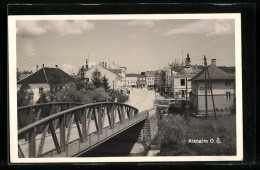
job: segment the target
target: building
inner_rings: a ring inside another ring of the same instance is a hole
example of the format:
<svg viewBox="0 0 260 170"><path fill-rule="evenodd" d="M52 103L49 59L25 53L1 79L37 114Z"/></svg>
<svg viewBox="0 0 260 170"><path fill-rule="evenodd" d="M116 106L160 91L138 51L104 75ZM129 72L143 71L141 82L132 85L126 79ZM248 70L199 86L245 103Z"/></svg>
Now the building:
<svg viewBox="0 0 260 170"><path fill-rule="evenodd" d="M229 74L224 71L216 66L216 60L212 58L212 64L208 66L207 66L211 81L212 91L217 115L224 114L230 114L233 108L234 110L235 108L235 78L234 74ZM190 95L190 102L198 114L205 114L205 70L203 70L192 78L190 79L191 83L192 91ZM209 84L208 83L206 87L207 91L207 94L208 112L209 115L214 113L213 105L211 95ZM209 79L208 75L206 75L206 79Z"/></svg>
<svg viewBox="0 0 260 170"><path fill-rule="evenodd" d="M127 87L137 87L137 83L139 75L137 74L131 73L133 74L126 74L126 83Z"/></svg>
<svg viewBox="0 0 260 170"><path fill-rule="evenodd" d="M147 71L145 72L146 78L146 84L148 89L154 89L155 81L155 71Z"/></svg>
<svg viewBox="0 0 260 170"><path fill-rule="evenodd" d="M34 98L32 102L33 103L35 103L39 98L43 92L48 91L53 91L58 90L64 88L66 83L73 82L74 80L73 78L62 70L58 68L58 65L56 65L56 68L44 67L44 64L43 67L35 72L24 78L18 81L17 82L17 90L19 90L22 85L22 84L27 83L31 88L34 94ZM38 70L38 65L37 68Z"/></svg>
<svg viewBox="0 0 260 170"><path fill-rule="evenodd" d="M95 75L101 78L105 75L108 80L108 82L110 87L118 90L121 89L125 89L126 87L126 67L122 67L114 65L113 66L115 67L111 68L112 67L108 68L108 66L106 62L102 62L90 68L88 64L88 60L86 60L86 65L79 69L78 74L77 72L77 77L79 77L83 78L87 81L91 81L93 74L97 74Z"/></svg>
<svg viewBox="0 0 260 170"><path fill-rule="evenodd" d="M142 88L146 87L146 77L145 72L142 72L137 78L137 88Z"/></svg>
<svg viewBox="0 0 260 170"><path fill-rule="evenodd" d="M187 98L189 98L189 94L191 91L191 82L187 80L193 77L200 72L201 72L201 69L199 69L196 67L186 66L178 72L174 73L171 77L170 75L170 88L171 94L172 94L174 98L185 99L187 94Z"/></svg>

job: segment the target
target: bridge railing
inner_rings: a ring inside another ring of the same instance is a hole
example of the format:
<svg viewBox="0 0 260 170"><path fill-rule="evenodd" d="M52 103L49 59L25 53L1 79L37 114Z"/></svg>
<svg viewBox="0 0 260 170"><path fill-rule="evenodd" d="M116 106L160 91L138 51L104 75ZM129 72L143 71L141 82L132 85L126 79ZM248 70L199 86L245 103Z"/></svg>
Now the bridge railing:
<svg viewBox="0 0 260 170"><path fill-rule="evenodd" d="M143 112L136 114L134 118L133 116L132 119L126 119L122 122L118 122L114 123L114 127L112 128L108 126L98 131L90 133L85 136L81 136L83 137L71 141L64 146L60 148L66 152L63 152L59 153L57 149L53 149L41 155L38 156L41 157L67 157L76 156L81 154L91 149L101 143L109 139L123 131L127 128L133 126L148 117L148 111L143 111Z"/></svg>
<svg viewBox="0 0 260 170"><path fill-rule="evenodd" d="M18 145L19 157L38 157L42 155L43 147L45 143L46 134L50 133L54 144L56 152L60 154L68 152L68 146L76 141L70 141L71 131L72 127L76 124L77 130L79 136L78 140L82 143L86 141L86 137L91 139L90 134L88 134L90 121L94 119L96 130L97 135L98 133L98 137L102 137L104 116L106 113L108 120L110 129L114 129L116 125L117 126L126 125L124 124L132 119L137 117L138 109L126 104L107 102L103 103L99 103L82 105L59 112L43 118L35 122L31 123L24 127L18 130L18 138L22 138L28 135L28 143L29 145L28 150L28 155L25 155L21 148L19 144ZM36 151L36 135L41 134L40 142L39 144L37 154ZM59 141L56 133L56 129L59 129ZM115 120L117 114L119 119L119 125ZM107 133L109 130L103 130Z"/></svg>
<svg viewBox="0 0 260 170"><path fill-rule="evenodd" d="M82 105L83 105L83 103L69 102L51 102L49 103L43 103L32 105L18 107L17 113L18 123L18 129L20 129L43 118L51 115L58 112Z"/></svg>

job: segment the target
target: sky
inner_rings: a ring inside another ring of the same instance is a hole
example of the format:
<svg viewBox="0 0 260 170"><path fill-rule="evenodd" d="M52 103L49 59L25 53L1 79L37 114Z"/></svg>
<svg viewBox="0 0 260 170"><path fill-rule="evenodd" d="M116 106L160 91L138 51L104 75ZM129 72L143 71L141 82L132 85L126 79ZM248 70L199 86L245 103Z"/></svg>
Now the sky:
<svg viewBox="0 0 260 170"><path fill-rule="evenodd" d="M69 74L76 73L81 66L84 65L87 58L89 59L89 66L94 65L102 61L110 64L114 61L117 65L127 67L127 73L139 73L143 71L157 70L161 69L169 63L175 61L180 62L185 59L187 53L189 53L192 65L198 64L202 64L203 55L206 55L209 64L213 58L217 60L217 65L222 66L235 66L235 35L234 20L230 19L176 19L160 20L155 20L20 20L16 21L16 42L17 66L20 71L24 70L35 71L38 64L40 69L43 63L47 67L55 67L56 64L62 69Z"/></svg>

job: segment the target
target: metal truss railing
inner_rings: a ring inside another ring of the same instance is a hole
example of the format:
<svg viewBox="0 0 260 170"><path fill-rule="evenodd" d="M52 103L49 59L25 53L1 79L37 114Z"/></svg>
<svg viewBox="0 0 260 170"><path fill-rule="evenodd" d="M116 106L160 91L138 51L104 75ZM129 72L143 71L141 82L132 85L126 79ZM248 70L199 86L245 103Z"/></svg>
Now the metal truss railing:
<svg viewBox="0 0 260 170"><path fill-rule="evenodd" d="M59 112L55 113L31 123L18 130L18 139L28 138L28 150L24 152L18 143L18 153L19 157L53 157L76 156L81 153L96 146L99 143L106 140L119 133L125 129L147 118L148 116L148 111L138 113L139 110L129 105L120 103L105 102L103 103L98 103L81 105L77 104L79 106L62 111L58 110ZM52 137L52 141L54 144L55 148L42 153L46 138L49 133ZM79 138L70 141L71 130L76 127ZM92 119L95 123L96 131L89 133L89 126ZM36 153L36 136L41 134L40 142ZM109 126L104 128L104 119L107 115ZM118 115L118 119L117 123L114 118ZM53 112L54 105L53 104L50 110ZM30 110L34 107L30 106ZM57 135L57 131L59 131L59 135Z"/></svg>

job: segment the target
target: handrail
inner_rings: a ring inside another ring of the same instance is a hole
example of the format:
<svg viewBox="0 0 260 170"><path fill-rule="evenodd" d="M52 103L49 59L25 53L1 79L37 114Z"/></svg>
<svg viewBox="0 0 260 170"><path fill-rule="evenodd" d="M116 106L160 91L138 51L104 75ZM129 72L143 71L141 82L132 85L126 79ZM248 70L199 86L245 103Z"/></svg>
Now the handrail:
<svg viewBox="0 0 260 170"><path fill-rule="evenodd" d="M51 121L58 118L59 117L66 114L74 111L83 109L87 107L91 107L101 105L111 104L115 104L119 105L126 106L133 108L136 110L138 110L138 109L134 107L127 104L111 102L100 102L98 103L94 103L90 104L80 105L80 106L65 110L66 111L62 111L57 113L44 118L38 121L26 126L26 127L21 128L23 129L18 130L18 135L22 134L26 132L35 127L37 127L47 122L47 121Z"/></svg>
<svg viewBox="0 0 260 170"><path fill-rule="evenodd" d="M109 126L102 128L101 130L92 132L86 135L87 136L83 136L81 137L83 138L87 137L92 136L92 135L110 128ZM128 127L140 122L140 120L142 120L148 116L149 116L149 111L152 110L151 108L150 110L146 110L139 113L140 114L146 113L146 116L137 121L130 125ZM81 138L76 138L78 139L75 139L71 141L63 146L61 147L66 147L75 142L79 141ZM55 147L54 149L52 149L38 156L40 157L51 153L57 150ZM121 123L119 122L117 122L113 125ZM89 147L91 147L96 144L92 144L94 145L90 145ZM109 136L111 136L115 135L113 134L111 135ZM120 132L123 130L118 131ZM100 142L100 140L97 141Z"/></svg>
<svg viewBox="0 0 260 170"><path fill-rule="evenodd" d="M55 104L53 105L58 104L75 104L82 105L85 103L71 102L49 102L47 103L43 103L31 105L24 106L18 107L18 110L20 110L29 108L34 107L38 107L46 105L50 105Z"/></svg>

